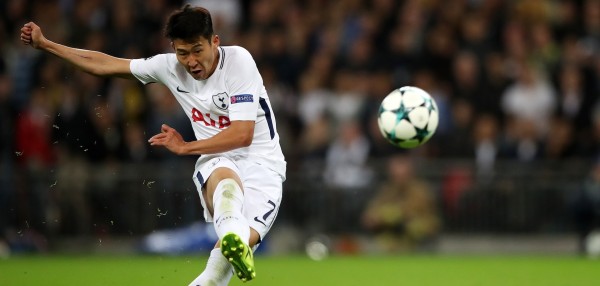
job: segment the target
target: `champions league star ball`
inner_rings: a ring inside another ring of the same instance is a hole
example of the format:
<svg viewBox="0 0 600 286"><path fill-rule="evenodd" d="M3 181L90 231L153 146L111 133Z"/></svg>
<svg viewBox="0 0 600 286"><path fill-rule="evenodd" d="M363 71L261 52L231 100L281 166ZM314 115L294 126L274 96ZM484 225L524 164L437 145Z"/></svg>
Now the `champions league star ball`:
<svg viewBox="0 0 600 286"><path fill-rule="evenodd" d="M415 148L427 142L432 136L437 128L439 119L438 108L433 98L425 91L419 88L410 86L405 86L393 91L384 98L379 109L378 118L378 126L383 136L394 145L403 148Z"/></svg>

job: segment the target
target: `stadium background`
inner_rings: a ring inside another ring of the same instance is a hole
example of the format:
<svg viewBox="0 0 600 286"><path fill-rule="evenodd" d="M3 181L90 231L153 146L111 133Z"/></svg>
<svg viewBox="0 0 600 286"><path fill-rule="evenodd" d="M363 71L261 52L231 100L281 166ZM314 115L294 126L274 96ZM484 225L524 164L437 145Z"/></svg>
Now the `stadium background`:
<svg viewBox="0 0 600 286"><path fill-rule="evenodd" d="M387 176L387 159L397 154L408 154L414 162L415 174L429 184L443 226L426 251L466 253L475 252L560 253L575 254L582 250L581 237L597 223L600 176L600 0L564 1L439 0L405 1L384 0L298 1L289 0L257 1L190 1L210 8L223 45L244 45L255 57L276 113L281 142L289 164L282 209L263 251L275 254L303 252L306 243L317 239L336 253L367 253L377 250L375 238L361 223L361 213ZM146 139L159 130L160 123L168 123L192 138L189 122L167 90L157 85L142 86L139 82L94 77L19 43L19 28L31 19L41 26L47 38L76 47L102 51L118 57L139 58L171 51L161 29L166 16L185 1L148 0L136 1L7 0L0 2L0 238L4 254L82 252L138 252L140 240L152 233L185 232L201 220L201 208L191 179L194 157L178 157L148 146ZM381 138L374 122L379 102L390 90L405 85L416 85L432 93L440 109L440 125L431 142L410 152L394 148Z"/></svg>

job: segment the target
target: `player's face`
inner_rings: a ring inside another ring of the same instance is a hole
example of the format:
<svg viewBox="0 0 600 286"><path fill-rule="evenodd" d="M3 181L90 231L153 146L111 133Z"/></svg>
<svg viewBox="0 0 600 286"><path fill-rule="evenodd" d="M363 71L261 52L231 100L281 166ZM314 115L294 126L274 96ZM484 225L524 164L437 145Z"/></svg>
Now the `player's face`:
<svg viewBox="0 0 600 286"><path fill-rule="evenodd" d="M218 48L220 41L218 35L213 35L210 40L200 36L197 40L190 42L180 39L174 39L172 43L177 58L180 64L184 66L189 74L196 80L205 80L213 73L216 68L218 61Z"/></svg>

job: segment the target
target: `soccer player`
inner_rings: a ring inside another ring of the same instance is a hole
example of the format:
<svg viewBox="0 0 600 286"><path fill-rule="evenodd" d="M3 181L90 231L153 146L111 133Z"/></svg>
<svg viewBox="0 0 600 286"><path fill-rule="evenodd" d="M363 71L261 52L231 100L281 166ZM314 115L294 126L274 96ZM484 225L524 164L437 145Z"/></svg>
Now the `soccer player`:
<svg viewBox="0 0 600 286"><path fill-rule="evenodd" d="M178 155L195 155L199 157L192 176L200 196L206 222L213 222L219 240L211 252L205 270L189 285L227 285L234 272L243 281L252 280L256 275L253 257L253 251L268 232L277 214L282 199L282 184L285 179L286 163L280 147L275 119L263 82L253 58L246 49L236 46L220 46L220 37L214 33L210 12L203 8L186 5L168 18L164 34L171 40L174 53L161 54L143 59L126 59L114 57L100 52L73 48L53 42L45 38L39 26L30 21L21 28L21 41L25 44L53 54L86 72L99 76L113 76L140 80L144 84L161 83L168 87L190 119L197 141L185 142L179 132L166 124L161 125L161 132L148 139L151 146L161 146Z"/></svg>

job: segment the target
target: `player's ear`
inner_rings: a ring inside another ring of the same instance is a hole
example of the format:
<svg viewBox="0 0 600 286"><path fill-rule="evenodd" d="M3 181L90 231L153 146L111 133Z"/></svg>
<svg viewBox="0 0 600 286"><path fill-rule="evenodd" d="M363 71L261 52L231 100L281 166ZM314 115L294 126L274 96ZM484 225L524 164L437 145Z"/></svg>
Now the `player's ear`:
<svg viewBox="0 0 600 286"><path fill-rule="evenodd" d="M172 40L170 43L173 50L175 51L175 48L174 43Z"/></svg>
<svg viewBox="0 0 600 286"><path fill-rule="evenodd" d="M212 36L212 44L218 47L220 44L220 39L219 35L216 34Z"/></svg>

